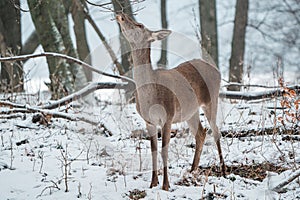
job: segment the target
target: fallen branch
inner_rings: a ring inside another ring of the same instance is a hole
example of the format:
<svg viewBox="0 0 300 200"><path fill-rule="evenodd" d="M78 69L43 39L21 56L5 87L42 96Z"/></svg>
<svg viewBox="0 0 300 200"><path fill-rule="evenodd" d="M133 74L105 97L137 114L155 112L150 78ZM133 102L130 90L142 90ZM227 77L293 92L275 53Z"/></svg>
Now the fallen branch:
<svg viewBox="0 0 300 200"><path fill-rule="evenodd" d="M102 129L105 134L105 135L112 136L112 134L110 130L106 128L106 127L103 123L86 118L86 117L75 114L71 114L67 113L57 112L49 110L42 109L30 108L28 109L32 111L40 112L47 115L51 115L52 117L59 118L67 119L73 121L81 121L90 124L94 126L96 126Z"/></svg>
<svg viewBox="0 0 300 200"><path fill-rule="evenodd" d="M26 105L19 104L17 103L12 103L14 102L0 100L0 107L4 106L12 108L16 108L25 109L26 107Z"/></svg>
<svg viewBox="0 0 300 200"><path fill-rule="evenodd" d="M248 101L253 100L257 100L261 99L278 97L282 96L284 92L282 89L278 88L278 89L271 90L260 92L248 92L230 91L226 91L220 92L219 97L222 98L233 99L246 100ZM300 90L300 86L298 85L294 85L296 86L287 86L288 90L289 89L295 90L295 92L299 92Z"/></svg>
<svg viewBox="0 0 300 200"><path fill-rule="evenodd" d="M27 105L17 104L18 103L9 104L9 102L5 102L1 101L0 104L1 105L12 105L16 107L16 109L12 109L6 110L1 111L0 114L4 114L21 113L33 113L38 112L55 117L59 118L63 118L74 121L83 121L93 125L97 125L100 123L87 119L86 119L80 116L75 115L77 114L61 113L63 112L49 110L38 107L31 106Z"/></svg>
<svg viewBox="0 0 300 200"><path fill-rule="evenodd" d="M99 89L127 89L127 87L128 87L126 83L110 83L112 82L102 83L93 82L88 85L80 90L74 93L55 101L53 101L46 105L40 106L39 107L39 108L46 109L53 109L67 104L73 101L81 98ZM0 104L1 106L1 102L0 100Z"/></svg>
<svg viewBox="0 0 300 200"><path fill-rule="evenodd" d="M25 115L24 114L16 113L15 114L3 115L1 113L0 118L1 119L9 119L20 118L24 118Z"/></svg>
<svg viewBox="0 0 300 200"><path fill-rule="evenodd" d="M74 93L55 101L53 101L45 105L40 106L36 106L36 108L43 109L52 109L57 108L61 106L66 105L71 102L75 100L79 99L99 89L125 89L129 88L127 83L122 83L104 82L93 82L88 85L80 90ZM27 109L27 105L23 104L19 104L7 101L0 100L0 106L4 106L12 108L16 108L21 109L21 110L16 110L16 112L20 111L22 112L22 109ZM3 114L7 114L14 113L12 112L8 110L9 111L1 111L0 113Z"/></svg>
<svg viewBox="0 0 300 200"><path fill-rule="evenodd" d="M51 115L52 117L61 118L67 119L73 121L82 121L91 124L95 126L99 126L102 128L106 135L113 135L103 124L96 121L91 120L79 115L75 114L64 113L57 111L47 110L50 109L54 109L67 104L75 100L83 97L98 89L128 89L128 83L119 83L107 82L105 83L93 82L88 85L80 90L59 100L53 101L46 105L38 106L31 106L24 104L12 103L12 102L0 100L0 107L3 106L9 107L15 109L1 110L0 113L2 115L10 115L13 117L20 117L20 115L12 115L10 114L17 113L33 113L37 112L42 113L45 115Z"/></svg>
<svg viewBox="0 0 300 200"><path fill-rule="evenodd" d="M282 192L284 191L283 188L284 187L289 184L294 180L299 177L300 177L300 169L299 169L295 171L294 171L290 176L285 179L284 179L278 184L274 187L272 189L273 191L278 192Z"/></svg>
<svg viewBox="0 0 300 200"><path fill-rule="evenodd" d="M90 124L96 126L98 126L103 129L103 133L104 132L108 135L112 135L112 134L105 126L105 125L97 121L92 120L80 115L76 114L65 113L57 111L49 110L38 107L28 106L30 105L25 105L14 103L5 102L1 101L0 104L1 105L6 105L16 107L15 109L4 110L0 112L1 116L3 114L8 115L6 114L19 113L41 113L44 115L51 115L51 117L57 118L61 118L73 121L82 121Z"/></svg>
<svg viewBox="0 0 300 200"><path fill-rule="evenodd" d="M31 112L25 108L13 108L15 109L10 109L0 110L0 115L10 115L16 113L33 113ZM19 106L23 106L27 107L24 105L19 104Z"/></svg>
<svg viewBox="0 0 300 200"><path fill-rule="evenodd" d="M257 84L245 84L233 82L229 83L223 79L221 80L223 80L229 84L222 85L223 88L228 88L230 86L238 86L242 88L248 88L252 87L263 88L272 88L272 89L276 88L280 88L280 86L269 86Z"/></svg>
<svg viewBox="0 0 300 200"><path fill-rule="evenodd" d="M247 137L251 137L267 135L271 135L275 134L280 135L287 135L281 138L282 141L292 141L290 140L296 141L300 141L300 137L295 136L300 134L300 130L291 128L292 129L283 129L279 127L269 127L267 128L256 129L230 130L220 130L222 137L229 138L239 138L241 139ZM134 131L132 131L131 137L136 138L140 138L148 140L149 138L146 131L143 129L138 129ZM185 134L190 132L189 128L187 128L183 130L179 129L171 129L171 138L177 137L181 137L181 134ZM161 132L162 131L158 130L158 137L161 138ZM209 135L211 131L212 130L208 130ZM192 146L194 145L193 143Z"/></svg>
<svg viewBox="0 0 300 200"><path fill-rule="evenodd" d="M276 134L279 135L287 135L285 134L294 135L298 135L300 130L295 128L285 129L278 127L269 127L265 128L253 129L233 130L222 130L221 133L222 137L233 138L239 138L255 136L270 135ZM290 140L297 140L297 137L296 137L290 136L292 137L283 137L282 139L283 141Z"/></svg>
<svg viewBox="0 0 300 200"><path fill-rule="evenodd" d="M51 115L52 117L59 118L67 119L73 121L82 121L92 125L97 126L103 129L103 132L107 135L112 136L112 132L107 129L104 124L97 121L94 121L90 119L84 117L76 114L72 114L59 112L53 111L52 110L40 109L32 107L27 107L28 110L31 111L43 113L45 115Z"/></svg>

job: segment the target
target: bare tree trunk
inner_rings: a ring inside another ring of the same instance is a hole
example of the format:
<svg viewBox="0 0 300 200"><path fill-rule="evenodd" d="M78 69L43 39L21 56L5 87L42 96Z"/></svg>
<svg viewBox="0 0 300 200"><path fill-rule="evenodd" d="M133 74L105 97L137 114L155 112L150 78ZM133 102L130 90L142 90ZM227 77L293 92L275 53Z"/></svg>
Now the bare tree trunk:
<svg viewBox="0 0 300 200"><path fill-rule="evenodd" d="M58 52L65 53L66 51L62 37L58 29L55 24L53 17L51 16L51 12L56 12L52 10L49 10L50 4L59 4L59 1L53 1L49 2L48 0L38 1L40 0L28 0L28 4L30 9L32 19L34 23L37 33L39 37L39 40L42 45L44 50L51 52ZM52 93L52 98L56 99L60 97L65 93L71 93L74 91L73 82L74 82L73 77L70 71L70 66L63 60L48 57L47 61L49 69L50 77L51 82L49 86Z"/></svg>
<svg viewBox="0 0 300 200"><path fill-rule="evenodd" d="M159 68L166 68L167 62L168 64L167 55L167 44L168 38L167 38L161 41L161 56L157 64ZM161 0L161 19L162 29L167 29L168 27L167 16L167 12L166 1L168 0Z"/></svg>
<svg viewBox="0 0 300 200"><path fill-rule="evenodd" d="M64 53L72 57L77 58L78 58L78 54L76 50L73 45L72 39L71 39L69 27L68 12L69 9L65 8L63 0L55 0L58 2L56 3L50 3L49 6L49 10L52 10L51 15L60 34L62 38L64 46L66 51ZM72 63L68 63L70 66L70 71L73 77L73 81L74 89L77 90L82 88L87 82L87 80L83 69L75 63L70 62Z"/></svg>
<svg viewBox="0 0 300 200"><path fill-rule="evenodd" d="M2 56L6 56L19 55L21 51L21 31L20 10L14 7L20 6L20 1L18 0L13 1L5 0L1 0L0 3L0 48ZM7 63L3 65L2 64L0 78L1 86L0 91L18 92L23 90L23 68L20 62L13 62L11 63Z"/></svg>
<svg viewBox="0 0 300 200"><path fill-rule="evenodd" d="M204 60L214 65L218 66L218 41L217 26L216 5L216 0L199 0L200 21L201 27L201 32L202 56Z"/></svg>
<svg viewBox="0 0 300 200"><path fill-rule="evenodd" d="M36 31L33 31L29 37L25 42L22 48L21 53L23 55L28 54L32 54L36 49L39 46L40 42L39 44L39 39Z"/></svg>
<svg viewBox="0 0 300 200"><path fill-rule="evenodd" d="M122 65L124 69L125 73L129 71L132 67L131 56L131 49L129 44L125 37L123 35L121 31L121 29L119 29L119 39L121 47L121 51ZM130 0L112 0L115 12L121 12L125 13L130 16L133 20L134 18L132 12L131 3L130 5ZM127 75L130 77L133 75L129 74Z"/></svg>
<svg viewBox="0 0 300 200"><path fill-rule="evenodd" d="M230 61L230 65L229 80L230 82L234 82L241 83L242 81L244 62L245 41L246 29L248 18L248 14L249 0L237 0L236 3L236 9L235 16L234 29L232 43L232 49ZM227 88L229 89L228 90L236 91L240 91L240 86L231 86Z"/></svg>
<svg viewBox="0 0 300 200"><path fill-rule="evenodd" d="M85 28L85 16L81 8L78 8L78 7L75 1L78 1L76 0L72 0L71 11L72 16L74 23L74 30L76 37L76 42L78 55L80 59L89 64L91 64L91 58L90 51L87 40ZM92 81L92 72L89 70L84 70L85 76L86 74L87 81ZM82 4L86 7L86 4L84 0L80 0Z"/></svg>

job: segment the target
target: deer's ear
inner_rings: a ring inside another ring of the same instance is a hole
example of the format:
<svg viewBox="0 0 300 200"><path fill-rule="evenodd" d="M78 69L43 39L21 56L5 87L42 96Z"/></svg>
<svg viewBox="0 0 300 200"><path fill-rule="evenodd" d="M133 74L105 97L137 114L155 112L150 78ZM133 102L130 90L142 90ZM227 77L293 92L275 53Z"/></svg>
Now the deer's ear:
<svg viewBox="0 0 300 200"><path fill-rule="evenodd" d="M161 30L159 31L152 31L151 34L150 38L147 40L151 42L158 40L161 40L165 38L171 34L171 31L169 30Z"/></svg>

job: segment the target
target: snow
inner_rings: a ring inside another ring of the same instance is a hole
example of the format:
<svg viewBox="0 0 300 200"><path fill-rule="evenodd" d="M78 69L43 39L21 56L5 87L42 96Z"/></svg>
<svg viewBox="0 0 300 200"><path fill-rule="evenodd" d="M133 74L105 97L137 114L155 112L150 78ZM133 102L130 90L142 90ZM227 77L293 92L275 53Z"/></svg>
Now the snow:
<svg viewBox="0 0 300 200"><path fill-rule="evenodd" d="M80 108L71 108L69 112L101 122L114 134L108 138L98 127L79 121L75 122L54 118L49 126L31 123L32 114L25 114L25 118L7 119L0 119L0 199L20 200L35 199L128 199L130 192L136 189L147 192L145 199L200 199L204 197L222 199L295 199L300 198L299 180L295 180L286 186L286 192L280 193L272 191L275 186L292 175L295 168L299 168L300 158L300 141L281 140L285 135L274 134L236 138L222 138L221 142L226 166L242 164L247 165L269 162L289 169L281 173L269 172L265 179L261 182L230 173L227 178L189 173L193 157L194 149L189 147L194 143L194 139L190 133L185 133L187 126L184 122L172 126L180 131L177 136L171 139L169 151L169 175L171 187L169 192L161 190L162 182L162 162L159 156L160 182L158 187L150 189L151 173L151 153L149 141L131 137L132 132L145 129L145 123L136 112L134 104L126 104L124 99L120 99L120 91L95 91L94 97L107 103L99 101L97 105L85 105ZM229 131L262 130L276 126L282 128L280 124L273 121L282 112L278 110L272 114L276 107L280 107L280 99L257 101L231 101L219 99L218 123L221 131ZM183 1L179 4L168 2L169 27L173 32L169 40L170 49L169 60L170 68L184 60L200 56L197 39L194 34L193 7L196 17L198 9L196 1ZM219 1L217 7L222 11L218 13L220 49L220 67L223 77L226 77L232 33L232 23L234 12L234 1ZM25 90L31 94L36 93L35 101L26 96L21 100L32 105L48 102L49 98L43 83L49 79L45 64L45 58L29 60L26 66L28 80ZM277 81L272 71L277 62L271 55L264 64L260 56L261 50L255 55L249 48L247 56L252 55L255 60L251 77L246 77L246 83L268 85L276 85ZM112 64L106 51L97 36L87 24L90 44L93 57L93 66L112 73ZM112 15L92 8L91 13L107 37L115 52L119 51L117 24L111 21ZM142 3L148 8L139 12L136 19L154 30L160 28L159 13L159 1L153 0ZM208 134L201 157L200 165L204 167L219 164L217 151L212 137ZM24 12L22 18L28 25L21 30L27 38L33 28L29 14ZM250 46L263 46L268 43L249 30L248 43L256 38L257 42ZM297 73L290 67L284 74L287 81L293 84L296 80ZM184 178L197 182L197 186L184 186L175 184ZM64 162L68 163L68 185L69 191L65 193L64 170ZM154 43L152 56L154 64L159 58L159 43ZM94 81L106 81L111 79L96 76ZM210 128L205 118L201 115L202 125ZM263 90L255 88L247 92L257 92ZM5 107L0 107L1 112L9 109ZM183 12L179 12L179 7L187 9ZM25 1L23 9L27 9ZM250 64L252 58L247 58ZM43 51L40 47L37 52Z"/></svg>
<svg viewBox="0 0 300 200"><path fill-rule="evenodd" d="M193 149L187 146L195 142L191 134L183 133L171 140L169 151L169 172L171 187L169 193L161 190L161 181L158 187L150 189L151 171L151 154L149 141L131 137L131 131L144 128L144 123L137 113L133 104L127 105L116 105L112 104L84 110L82 116L92 116L105 124L107 128L113 132L113 136L109 137L102 135L100 130L83 122L73 122L63 119L53 119L49 127L31 123L31 114L26 114L26 119L0 120L1 131L0 162L0 184L1 188L0 199L75 199L81 192L81 199L115 199L128 198L129 192L135 189L145 190L146 194L145 199L199 199L213 193L222 194L225 199L274 199L283 198L294 199L300 195L299 184L295 180L287 186L287 192L282 194L274 192L271 189L284 178L293 173L289 170L281 174L271 173L261 182L230 174L225 178L200 174L196 176L199 181L199 186L181 186L175 184L184 177L194 178L188 171L191 165L193 156ZM268 161L277 165L290 167L294 165L299 166L300 156L300 142L283 141L281 135L264 135L239 138L222 138L222 144L226 165L262 163ZM235 127L242 130L248 119L253 119L252 127L260 127L262 118L268 111L267 106L261 103L243 104L232 104L225 101L220 101L220 109L223 113L220 118L222 130ZM201 157L200 166L218 165L218 156L212 137L208 134ZM69 192L65 192L63 157L67 150L67 160L70 164L68 179ZM272 126L272 120L265 119L264 127ZM178 124L174 127L184 129L186 124ZM293 148L295 158L288 158ZM54 182L59 186L60 190L54 188ZM159 168L162 169L162 163L159 157ZM16 125L22 125L29 128L20 128ZM276 143L282 151L277 151ZM78 113L78 109L69 112ZM250 111L257 114L248 115ZM207 122L202 123L208 128ZM162 182L162 175L158 177ZM17 141L22 145L17 146ZM234 181L229 177L234 177Z"/></svg>

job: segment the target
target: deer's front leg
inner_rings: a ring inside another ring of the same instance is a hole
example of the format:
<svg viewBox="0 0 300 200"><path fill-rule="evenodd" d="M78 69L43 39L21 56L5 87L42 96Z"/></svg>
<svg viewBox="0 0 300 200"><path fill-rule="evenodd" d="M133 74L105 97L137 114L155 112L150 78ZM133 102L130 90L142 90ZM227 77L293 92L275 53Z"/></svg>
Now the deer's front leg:
<svg viewBox="0 0 300 200"><path fill-rule="evenodd" d="M152 163L152 179L151 183L150 188L154 187L158 185L158 180L157 163L157 138L156 127L152 125L147 125L147 128L150 139L151 145Z"/></svg>
<svg viewBox="0 0 300 200"><path fill-rule="evenodd" d="M162 189L168 191L169 189L168 172L168 149L170 140L171 122L167 122L164 126L162 130L162 150L163 168L163 184Z"/></svg>

